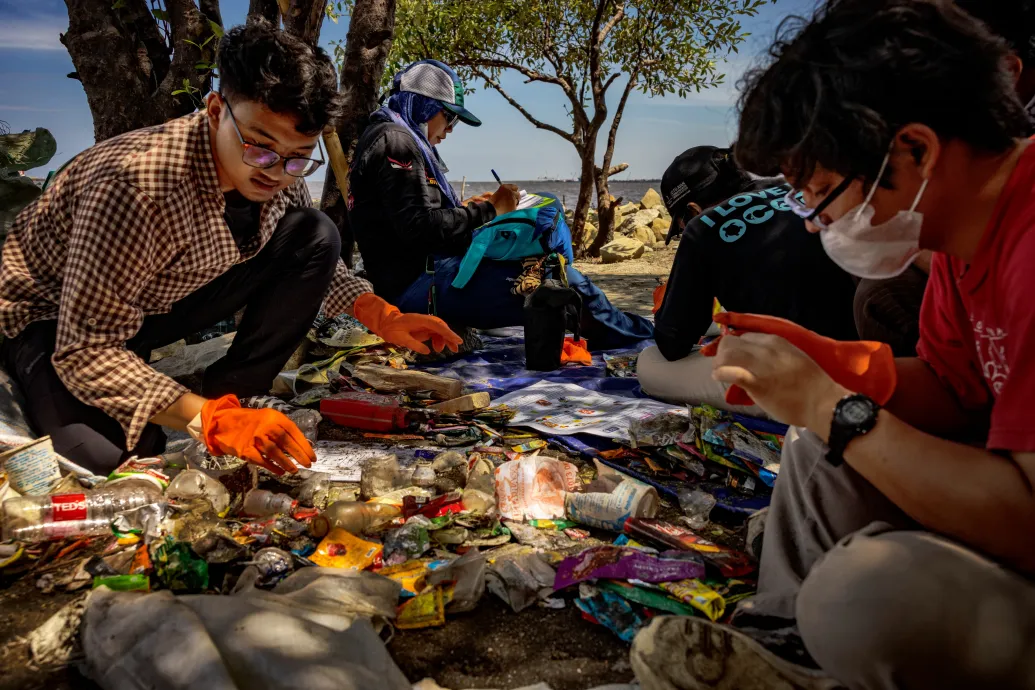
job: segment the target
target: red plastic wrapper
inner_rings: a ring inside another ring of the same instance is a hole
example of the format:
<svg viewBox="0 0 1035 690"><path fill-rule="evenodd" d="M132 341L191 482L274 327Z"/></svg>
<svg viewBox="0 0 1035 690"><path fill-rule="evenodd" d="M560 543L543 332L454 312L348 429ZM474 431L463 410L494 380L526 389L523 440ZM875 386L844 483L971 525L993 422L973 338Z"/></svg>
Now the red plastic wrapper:
<svg viewBox="0 0 1035 690"><path fill-rule="evenodd" d="M453 492L433 498L421 496L404 496L403 501L403 516L407 519L415 515L419 514L429 518L439 517L447 514L463 512L462 494L458 492Z"/></svg>
<svg viewBox="0 0 1035 690"><path fill-rule="evenodd" d="M553 588L559 590L590 579L640 580L651 583L675 581L703 577L705 570L705 564L699 553L684 551L667 551L660 554L649 554L637 549L607 545L588 549L575 556L567 558L559 564Z"/></svg>
<svg viewBox="0 0 1035 690"><path fill-rule="evenodd" d="M397 397L360 392L350 391L320 400L320 414L341 426L377 432L387 432L405 430L410 426L411 418L410 411L402 407Z"/></svg>
<svg viewBox="0 0 1035 690"><path fill-rule="evenodd" d="M299 508L293 513L292 518L301 522L307 522L320 514L320 511L315 508Z"/></svg>

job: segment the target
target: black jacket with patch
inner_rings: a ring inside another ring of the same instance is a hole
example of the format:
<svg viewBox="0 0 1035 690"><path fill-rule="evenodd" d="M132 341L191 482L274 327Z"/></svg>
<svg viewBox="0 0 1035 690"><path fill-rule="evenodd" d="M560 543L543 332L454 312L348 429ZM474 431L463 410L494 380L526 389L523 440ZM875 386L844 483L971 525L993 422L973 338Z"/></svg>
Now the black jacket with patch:
<svg viewBox="0 0 1035 690"><path fill-rule="evenodd" d="M376 112L358 142L350 175L349 206L350 225L361 252L368 278L374 286L376 294L392 302L424 272L428 255L448 256L463 255L470 244L473 230L495 218L495 208L488 202L474 203L462 208L448 208L445 194L439 189L432 173L426 169L421 151L408 130Z"/></svg>
<svg viewBox="0 0 1035 690"><path fill-rule="evenodd" d="M783 317L820 334L840 340L857 340L853 308L856 280L827 257L818 234L808 233L803 221L791 212L784 199L790 188L782 179L756 179L748 189L692 218L683 232L662 306L656 315L655 340L661 352L670 362L687 356L712 323L713 296L728 311Z"/></svg>

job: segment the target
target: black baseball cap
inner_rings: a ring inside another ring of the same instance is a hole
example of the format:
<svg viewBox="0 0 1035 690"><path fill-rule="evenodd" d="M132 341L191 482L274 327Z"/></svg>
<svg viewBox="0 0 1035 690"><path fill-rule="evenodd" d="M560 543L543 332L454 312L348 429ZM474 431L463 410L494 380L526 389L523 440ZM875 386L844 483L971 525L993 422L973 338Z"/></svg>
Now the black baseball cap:
<svg viewBox="0 0 1035 690"><path fill-rule="evenodd" d="M717 161L730 154L730 149L722 149L712 146L700 146L689 149L677 157L663 174L661 182L661 193L665 204L670 214L675 218L686 214L686 207L689 202L696 201L703 208L711 204L706 202L710 199L709 188L719 180L720 170Z"/></svg>

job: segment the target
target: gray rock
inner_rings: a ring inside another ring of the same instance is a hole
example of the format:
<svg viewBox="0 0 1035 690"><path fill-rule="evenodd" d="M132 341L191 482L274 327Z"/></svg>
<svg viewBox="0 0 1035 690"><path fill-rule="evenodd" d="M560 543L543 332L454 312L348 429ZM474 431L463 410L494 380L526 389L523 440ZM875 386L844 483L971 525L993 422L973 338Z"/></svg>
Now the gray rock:
<svg viewBox="0 0 1035 690"><path fill-rule="evenodd" d="M659 217L652 222L651 226L657 242L664 242L671 227L671 220L666 220Z"/></svg>
<svg viewBox="0 0 1035 690"><path fill-rule="evenodd" d="M652 188L650 188L641 201L641 206L645 209L651 209L664 208L664 203L660 194Z"/></svg>
<svg viewBox="0 0 1035 690"><path fill-rule="evenodd" d="M619 229L619 233L631 236L632 232L638 227L643 226L649 227L660 215L656 209L646 209L638 211L631 216L626 217Z"/></svg>
<svg viewBox="0 0 1035 690"><path fill-rule="evenodd" d="M638 258L643 255L645 246L643 242L634 239L621 236L616 236L614 240L601 248L601 256L602 262L606 264L619 262Z"/></svg>
<svg viewBox="0 0 1035 690"><path fill-rule="evenodd" d="M654 231L649 227L640 225L636 227L629 236L633 239L641 242L646 246L651 246L656 240Z"/></svg>

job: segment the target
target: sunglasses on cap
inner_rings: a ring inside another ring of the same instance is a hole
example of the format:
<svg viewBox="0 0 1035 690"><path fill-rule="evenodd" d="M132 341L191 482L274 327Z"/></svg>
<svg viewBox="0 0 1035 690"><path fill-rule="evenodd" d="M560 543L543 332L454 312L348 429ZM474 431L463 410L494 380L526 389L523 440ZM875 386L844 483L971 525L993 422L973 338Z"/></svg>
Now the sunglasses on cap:
<svg viewBox="0 0 1035 690"><path fill-rule="evenodd" d="M295 177L306 177L312 175L325 163L322 145L317 141L321 155L321 160L302 157L284 157L272 150L246 141L243 136L237 124L228 101L223 98L232 123L241 143L243 148L242 161L249 166L260 169L270 169L283 160L284 170L288 175Z"/></svg>

